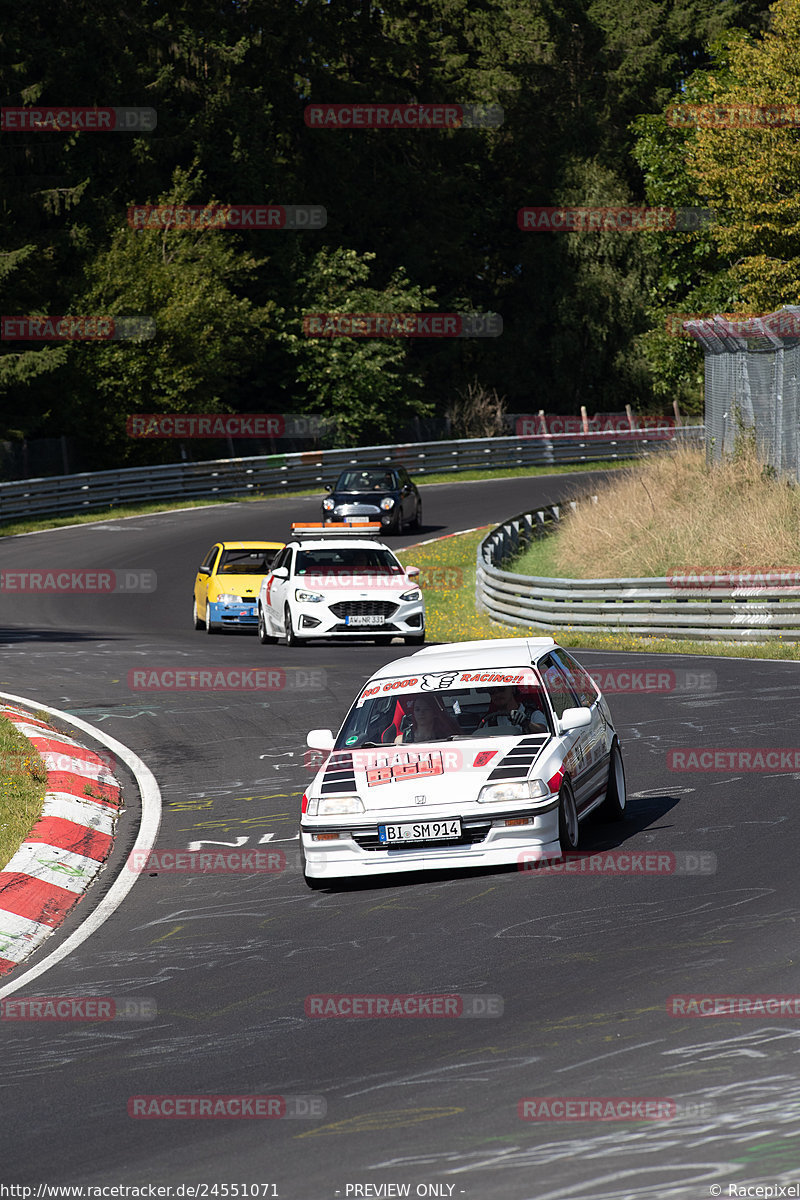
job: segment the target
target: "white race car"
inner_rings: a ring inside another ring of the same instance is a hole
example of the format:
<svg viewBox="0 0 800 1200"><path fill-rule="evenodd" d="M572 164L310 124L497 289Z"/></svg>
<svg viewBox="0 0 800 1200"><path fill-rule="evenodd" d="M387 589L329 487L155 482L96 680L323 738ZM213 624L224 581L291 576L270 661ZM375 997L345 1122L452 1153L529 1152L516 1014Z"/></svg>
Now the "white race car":
<svg viewBox="0 0 800 1200"><path fill-rule="evenodd" d="M607 703L586 671L550 637L475 641L431 647L381 667L361 689L336 738L330 730L311 730L306 744L328 755L303 798L300 833L306 883L315 888L337 879L395 872L519 863L556 856L577 848L580 821L598 807L609 820L622 819L626 803L625 773L619 741Z"/></svg>
<svg viewBox="0 0 800 1200"><path fill-rule="evenodd" d="M425 611L422 593L416 581L420 571L414 567L404 568L389 547L364 535L364 527L304 527L303 536L289 542L273 561L270 574L263 579L257 601L258 635L262 645L282 638L289 647L311 638L370 638L379 643L389 643L393 637L402 636L406 644L421 645L425 639Z"/></svg>

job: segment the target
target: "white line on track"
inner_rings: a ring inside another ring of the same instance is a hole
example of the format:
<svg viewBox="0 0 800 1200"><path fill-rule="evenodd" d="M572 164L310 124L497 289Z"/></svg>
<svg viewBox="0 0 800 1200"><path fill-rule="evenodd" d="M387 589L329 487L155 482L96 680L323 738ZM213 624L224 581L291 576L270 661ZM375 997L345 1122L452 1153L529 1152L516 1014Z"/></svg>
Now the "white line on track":
<svg viewBox="0 0 800 1200"><path fill-rule="evenodd" d="M21 696L0 692L0 699L17 703L37 711L45 712L83 731L112 750L129 768L135 777L141 796L141 823L131 852L142 850L147 854L152 849L159 831L162 809L161 794L155 777L143 761L131 750L119 741L84 721L67 713ZM11 994L41 975L69 955L105 922L119 907L139 876L136 872L123 871L115 880L108 892L80 926L59 946L34 966L18 975L8 984L0 989L0 998Z"/></svg>

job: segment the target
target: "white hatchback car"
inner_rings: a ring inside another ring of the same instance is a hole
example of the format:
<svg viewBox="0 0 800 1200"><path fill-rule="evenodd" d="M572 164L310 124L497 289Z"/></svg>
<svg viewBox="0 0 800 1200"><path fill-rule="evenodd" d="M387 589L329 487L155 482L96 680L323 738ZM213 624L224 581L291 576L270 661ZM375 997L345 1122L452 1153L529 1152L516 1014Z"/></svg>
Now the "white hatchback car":
<svg viewBox="0 0 800 1200"><path fill-rule="evenodd" d="M416 581L420 571L414 567L404 568L391 550L382 543L368 538L356 527L348 537L335 530L310 527L310 536L289 541L272 562L271 571L262 582L257 602L258 636L263 645L281 638L290 647L311 638L370 638L384 644L401 635L408 645L422 645L425 639L425 612L423 595Z"/></svg>
<svg viewBox="0 0 800 1200"><path fill-rule="evenodd" d="M309 732L307 745L328 755L303 798L300 831L306 881L311 888L342 878L397 872L519 863L562 854L578 847L579 822L598 807L609 820L621 820L626 806L625 775L620 745L607 703L586 671L550 637L477 641L435 646L382 666L359 692L336 738L329 729Z"/></svg>

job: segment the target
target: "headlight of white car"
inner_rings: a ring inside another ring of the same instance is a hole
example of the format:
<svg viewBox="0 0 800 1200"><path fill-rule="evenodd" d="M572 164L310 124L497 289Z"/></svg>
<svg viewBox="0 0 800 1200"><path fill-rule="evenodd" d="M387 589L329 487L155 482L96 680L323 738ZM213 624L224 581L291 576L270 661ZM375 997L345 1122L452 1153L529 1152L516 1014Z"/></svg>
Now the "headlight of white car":
<svg viewBox="0 0 800 1200"><path fill-rule="evenodd" d="M322 507L324 511L332 511L335 507L335 502L330 498L325 498L322 503Z"/></svg>
<svg viewBox="0 0 800 1200"><path fill-rule="evenodd" d="M330 796L317 799L309 798L305 815L312 816L324 816L354 814L363 813L365 809L360 797L356 795Z"/></svg>
<svg viewBox="0 0 800 1200"><path fill-rule="evenodd" d="M232 594L225 593L219 595L217 598L217 602L227 605L237 605L243 603L242 597Z"/></svg>
<svg viewBox="0 0 800 1200"><path fill-rule="evenodd" d="M544 798L550 795L546 785L540 780L532 780L530 781L513 782L502 784L490 784L483 787L477 798L478 803L497 802L510 802Z"/></svg>
<svg viewBox="0 0 800 1200"><path fill-rule="evenodd" d="M321 602L324 598L323 594L296 589L295 596L296 601L304 603L316 603Z"/></svg>
<svg viewBox="0 0 800 1200"><path fill-rule="evenodd" d="M415 601L421 599L421 593L419 589L412 589L412 590L405 592L400 595L400 599L406 601Z"/></svg>
<svg viewBox="0 0 800 1200"><path fill-rule="evenodd" d="M393 498L388 496L381 500L380 506L382 509L387 511L394 507L395 502Z"/></svg>

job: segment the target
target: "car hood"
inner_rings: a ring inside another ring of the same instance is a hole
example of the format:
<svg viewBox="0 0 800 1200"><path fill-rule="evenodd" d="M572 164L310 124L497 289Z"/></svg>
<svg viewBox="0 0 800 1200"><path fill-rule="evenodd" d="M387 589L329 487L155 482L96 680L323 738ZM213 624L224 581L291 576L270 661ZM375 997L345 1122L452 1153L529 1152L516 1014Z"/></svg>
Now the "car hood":
<svg viewBox="0 0 800 1200"><path fill-rule="evenodd" d="M290 582L295 588L324 594L327 603L335 603L341 600L348 601L363 599L378 600L383 599L396 600L399 594L419 586L404 575L377 576L368 572L363 574L356 573L347 579L347 585L337 582L334 574L320 576L316 575L295 576Z"/></svg>
<svg viewBox="0 0 800 1200"><path fill-rule="evenodd" d="M321 797L358 794L367 812L419 811L420 807L453 806L474 801L483 785L526 779L535 764L548 762L547 750L554 740L551 735L524 735L397 746L389 745L378 748L353 751L334 751L319 771L310 794Z"/></svg>
<svg viewBox="0 0 800 1200"><path fill-rule="evenodd" d="M256 599L265 574L258 574L242 574L214 577L209 587L209 598L215 600L217 596L224 593Z"/></svg>

